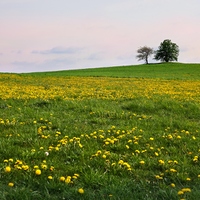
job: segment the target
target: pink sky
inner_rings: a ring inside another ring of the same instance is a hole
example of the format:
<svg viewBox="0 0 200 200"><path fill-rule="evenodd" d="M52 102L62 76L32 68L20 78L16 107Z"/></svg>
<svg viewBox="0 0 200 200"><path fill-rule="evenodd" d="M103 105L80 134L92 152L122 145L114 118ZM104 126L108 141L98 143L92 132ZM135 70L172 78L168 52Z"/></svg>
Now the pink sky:
<svg viewBox="0 0 200 200"><path fill-rule="evenodd" d="M136 52L139 47L146 45L156 50L160 44L165 39L170 39L180 47L179 62L192 63L200 63L200 14L199 10L200 4L200 0L150 0L118 0L102 1L76 0L72 1L66 0L0 0L0 21L1 25L0 34L1 41L0 50L0 72L19 72L44 71L85 68L124 65L139 64L144 62L138 62L136 58ZM156 61L150 58L151 63Z"/></svg>

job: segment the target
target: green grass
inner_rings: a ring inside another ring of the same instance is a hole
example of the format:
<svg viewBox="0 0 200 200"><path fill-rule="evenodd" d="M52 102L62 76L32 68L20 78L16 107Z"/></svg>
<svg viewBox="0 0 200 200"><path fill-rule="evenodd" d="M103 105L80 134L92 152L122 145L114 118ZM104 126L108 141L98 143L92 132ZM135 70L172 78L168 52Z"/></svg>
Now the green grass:
<svg viewBox="0 0 200 200"><path fill-rule="evenodd" d="M200 151L200 104L196 101L177 100L166 96L155 95L151 98L139 97L132 99L102 100L104 99L64 100L60 98L48 100L38 99L0 99L0 199L5 200L51 200L64 199L77 200L82 199L86 200L90 199L139 200L174 200L183 198L193 200L200 199L199 155ZM163 64L105 68L57 72L21 74L23 83L26 83L26 76L41 76L41 80L45 76L52 76L56 78L60 76L98 76L135 77L186 80L200 80L199 73L199 64L170 64ZM70 183L60 182L60 177L74 176L74 174L80 174ZM188 188L192 191L183 194L177 195L184 188ZM35 165L41 169L41 175L35 175ZM78 192L79 188L84 188L84 195ZM5 171L6 166L12 167L10 172ZM8 183L14 183L14 187L9 187ZM27 170L22 168L27 165ZM52 175L52 180L47 178ZM175 187L170 186L173 182Z"/></svg>
<svg viewBox="0 0 200 200"><path fill-rule="evenodd" d="M199 80L200 76L200 64L194 64L172 63L160 63L158 64L141 65L125 66L114 67L96 68L91 69L73 70L59 71L51 72L47 72L29 73L30 75L45 76L96 76L117 77L129 77L148 78L152 78L173 79L194 80Z"/></svg>

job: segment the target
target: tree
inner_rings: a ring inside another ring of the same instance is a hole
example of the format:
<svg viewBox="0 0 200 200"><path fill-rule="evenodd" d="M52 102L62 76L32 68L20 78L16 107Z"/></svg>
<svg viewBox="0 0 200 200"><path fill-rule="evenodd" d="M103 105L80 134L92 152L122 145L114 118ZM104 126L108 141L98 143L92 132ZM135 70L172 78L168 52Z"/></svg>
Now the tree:
<svg viewBox="0 0 200 200"><path fill-rule="evenodd" d="M140 47L137 51L138 55L135 57L139 59L137 60L145 60L145 63L148 64L148 60L149 56L153 54L154 52L152 48L145 46L144 47Z"/></svg>
<svg viewBox="0 0 200 200"><path fill-rule="evenodd" d="M171 42L171 40L167 39L163 41L158 48L158 49L159 50L155 51L155 55L154 59L156 60L160 60L166 62L173 61L177 61L178 59L179 52L179 48L177 44Z"/></svg>

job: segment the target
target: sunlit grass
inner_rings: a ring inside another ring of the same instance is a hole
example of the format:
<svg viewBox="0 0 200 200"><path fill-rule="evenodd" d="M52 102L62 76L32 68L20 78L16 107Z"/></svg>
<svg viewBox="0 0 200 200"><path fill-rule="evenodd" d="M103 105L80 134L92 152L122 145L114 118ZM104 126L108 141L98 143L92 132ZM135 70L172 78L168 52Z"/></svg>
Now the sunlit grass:
<svg viewBox="0 0 200 200"><path fill-rule="evenodd" d="M177 199L198 199L200 195L200 174L199 169L200 139L199 135L200 107L200 80L178 80L150 79L98 77L46 77L10 74L0 74L0 154L0 193L1 199L101 199Z"/></svg>

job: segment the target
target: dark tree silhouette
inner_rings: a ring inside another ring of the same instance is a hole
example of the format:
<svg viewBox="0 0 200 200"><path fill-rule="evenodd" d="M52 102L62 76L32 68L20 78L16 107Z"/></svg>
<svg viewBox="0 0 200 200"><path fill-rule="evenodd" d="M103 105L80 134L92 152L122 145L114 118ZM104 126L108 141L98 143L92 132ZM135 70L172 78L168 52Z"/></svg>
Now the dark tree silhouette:
<svg viewBox="0 0 200 200"><path fill-rule="evenodd" d="M159 50L155 51L155 55L154 59L156 60L160 60L166 62L173 61L177 61L178 59L179 52L179 48L177 44L171 42L171 40L167 39L163 41L158 48L158 49Z"/></svg>

